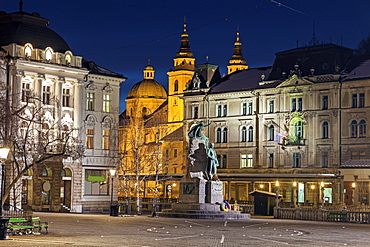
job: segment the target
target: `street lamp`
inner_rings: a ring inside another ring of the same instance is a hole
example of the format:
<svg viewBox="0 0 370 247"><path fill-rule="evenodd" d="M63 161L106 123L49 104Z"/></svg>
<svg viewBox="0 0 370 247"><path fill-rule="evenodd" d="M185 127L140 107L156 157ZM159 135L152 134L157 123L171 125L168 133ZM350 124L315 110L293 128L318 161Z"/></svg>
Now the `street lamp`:
<svg viewBox="0 0 370 247"><path fill-rule="evenodd" d="M0 201L0 240L6 240L7 238L7 233L6 235L7 227L7 223L9 219L5 218L4 220L3 215L3 198L5 191L5 162L9 153L10 149L5 147L1 147L3 148L0 148L0 155L1 169L2 167L1 174L1 182Z"/></svg>
<svg viewBox="0 0 370 247"><path fill-rule="evenodd" d="M116 172L116 169L111 169L109 170L111 177L111 201L110 205L111 203L110 212L110 216L117 216L117 214L115 205L113 205L113 190L114 176Z"/></svg>

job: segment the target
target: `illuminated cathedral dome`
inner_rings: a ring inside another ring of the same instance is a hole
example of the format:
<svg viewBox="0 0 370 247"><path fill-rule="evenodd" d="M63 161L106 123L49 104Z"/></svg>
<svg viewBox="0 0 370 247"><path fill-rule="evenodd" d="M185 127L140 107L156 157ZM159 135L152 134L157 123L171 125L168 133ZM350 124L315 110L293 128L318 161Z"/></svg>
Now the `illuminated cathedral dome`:
<svg viewBox="0 0 370 247"><path fill-rule="evenodd" d="M128 94L128 95L127 99L138 98L148 98L163 99L167 99L167 92L165 88L158 82L154 80L154 69L151 65L147 65L143 70L144 74L144 80L141 81L137 83L133 86Z"/></svg>

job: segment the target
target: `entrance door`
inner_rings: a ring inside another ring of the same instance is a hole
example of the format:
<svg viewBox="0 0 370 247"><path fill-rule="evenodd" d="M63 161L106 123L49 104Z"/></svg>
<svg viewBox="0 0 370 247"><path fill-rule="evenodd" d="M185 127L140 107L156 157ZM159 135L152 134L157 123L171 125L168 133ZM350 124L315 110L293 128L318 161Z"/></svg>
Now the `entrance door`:
<svg viewBox="0 0 370 247"><path fill-rule="evenodd" d="M268 215L268 197L266 196L262 197L258 196L255 196L254 201L255 204L254 205L255 212L253 212L257 215Z"/></svg>

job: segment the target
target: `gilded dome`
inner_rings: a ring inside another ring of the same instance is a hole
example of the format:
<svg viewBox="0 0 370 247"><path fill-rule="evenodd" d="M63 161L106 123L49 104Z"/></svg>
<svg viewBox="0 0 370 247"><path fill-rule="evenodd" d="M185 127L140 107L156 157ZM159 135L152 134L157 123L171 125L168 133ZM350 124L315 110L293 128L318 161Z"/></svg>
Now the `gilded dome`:
<svg viewBox="0 0 370 247"><path fill-rule="evenodd" d="M154 80L150 79L144 79L133 86L129 92L128 95L127 99L136 98L148 98L163 99L167 99L167 92L165 88L158 82Z"/></svg>

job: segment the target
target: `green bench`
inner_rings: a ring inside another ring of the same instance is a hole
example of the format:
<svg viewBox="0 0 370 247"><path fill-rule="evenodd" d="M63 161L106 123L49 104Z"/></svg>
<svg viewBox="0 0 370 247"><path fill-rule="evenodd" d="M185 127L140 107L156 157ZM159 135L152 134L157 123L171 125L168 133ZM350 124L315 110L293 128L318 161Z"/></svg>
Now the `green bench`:
<svg viewBox="0 0 370 247"><path fill-rule="evenodd" d="M41 233L43 227L45 230L46 235L48 232L48 223L46 222L41 222L40 217L28 217L26 218L9 218L9 220L7 226L7 232L11 235L20 235L27 234L25 235L32 234Z"/></svg>
<svg viewBox="0 0 370 247"><path fill-rule="evenodd" d="M344 222L348 221L348 213L344 212L329 212L327 219L328 219L332 221L344 221Z"/></svg>

